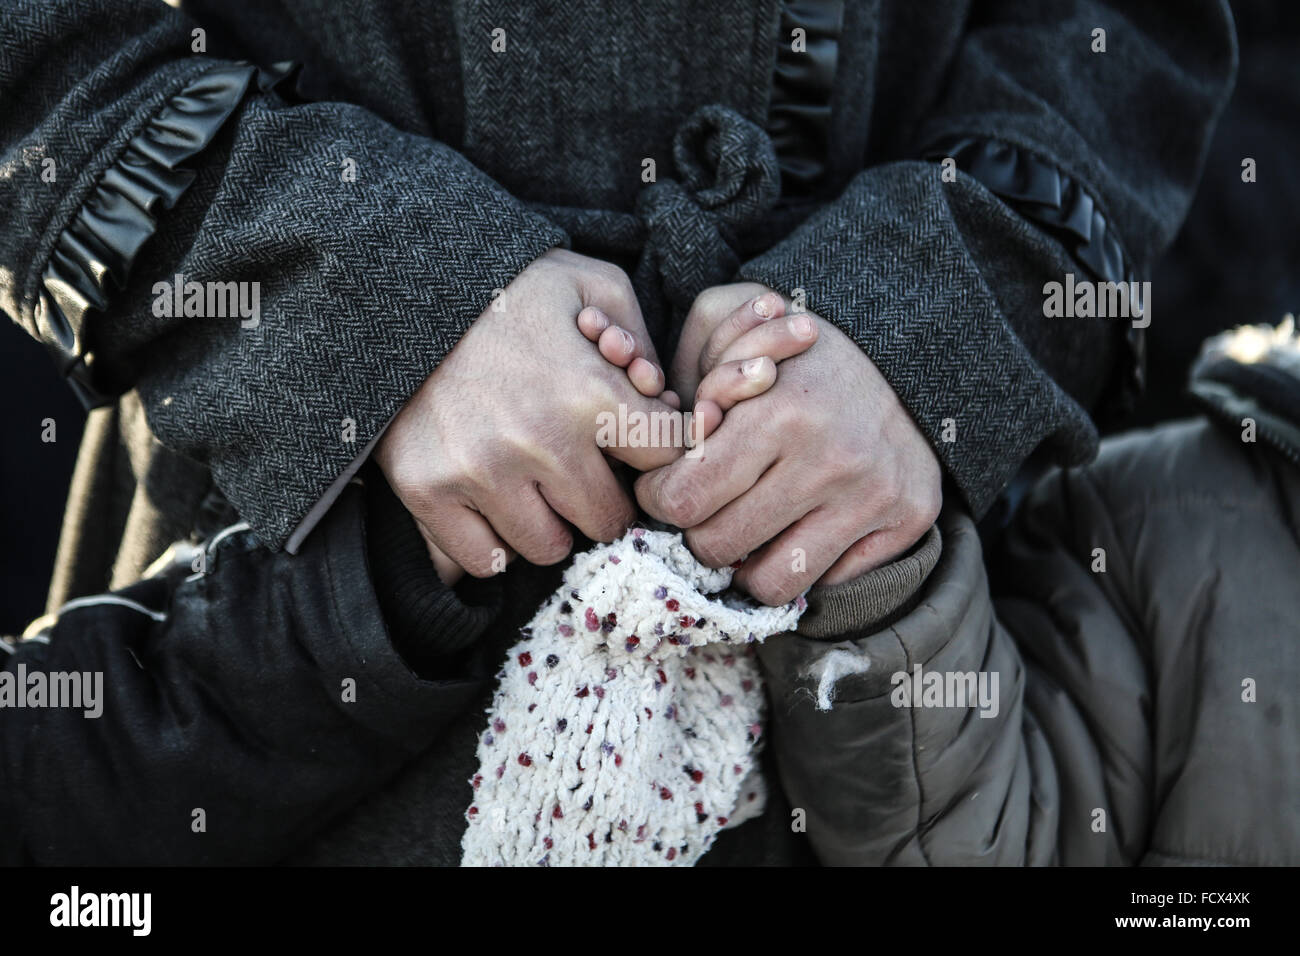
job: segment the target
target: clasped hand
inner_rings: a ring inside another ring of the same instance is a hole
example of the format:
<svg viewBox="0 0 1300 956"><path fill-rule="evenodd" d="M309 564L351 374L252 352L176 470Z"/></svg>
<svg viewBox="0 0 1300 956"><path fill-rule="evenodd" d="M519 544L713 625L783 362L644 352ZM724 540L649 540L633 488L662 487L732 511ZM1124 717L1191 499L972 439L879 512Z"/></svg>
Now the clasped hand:
<svg viewBox="0 0 1300 956"><path fill-rule="evenodd" d="M764 604L782 604L814 585L844 582L901 555L922 536L939 513L942 475L935 453L880 372L860 348L829 322L811 313L791 314L790 302L763 286L745 282L708 289L697 298L687 318L666 383L629 281L615 265L556 249L533 262L478 319L392 422L375 450L376 461L415 520L441 576L450 583L463 570L480 577L498 573L517 553L536 565L558 563L573 549L571 525L593 540L612 541L636 518L631 496L615 472L624 466L637 472L634 497L647 514L682 528L692 552L710 567L740 563L734 582ZM648 440L625 446L601 445L597 423L602 413L642 416L652 425ZM695 445L687 453L668 424L684 403L691 412Z"/></svg>

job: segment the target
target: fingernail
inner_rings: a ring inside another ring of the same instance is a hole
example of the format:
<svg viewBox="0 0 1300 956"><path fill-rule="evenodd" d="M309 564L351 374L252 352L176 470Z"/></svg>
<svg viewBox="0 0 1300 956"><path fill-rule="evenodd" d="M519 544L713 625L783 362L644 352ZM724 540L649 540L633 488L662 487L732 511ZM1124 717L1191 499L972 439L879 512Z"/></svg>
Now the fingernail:
<svg viewBox="0 0 1300 956"><path fill-rule="evenodd" d="M635 347L635 339L625 330L620 329L621 339L625 346L625 351L632 352Z"/></svg>
<svg viewBox="0 0 1300 956"><path fill-rule="evenodd" d="M807 338L812 336L814 328L811 318L805 314L801 314L793 317L788 320L788 326L792 333L800 338Z"/></svg>
<svg viewBox="0 0 1300 956"><path fill-rule="evenodd" d="M756 358L744 362L742 366L742 373L747 379L759 379L764 364L762 358Z"/></svg>
<svg viewBox="0 0 1300 956"><path fill-rule="evenodd" d="M752 308L755 313L762 318L769 318L773 313L772 306L766 293L754 299L752 303Z"/></svg>
<svg viewBox="0 0 1300 956"><path fill-rule="evenodd" d="M597 331L602 331L608 327L610 323L608 317L602 312L593 309L594 315L593 323Z"/></svg>

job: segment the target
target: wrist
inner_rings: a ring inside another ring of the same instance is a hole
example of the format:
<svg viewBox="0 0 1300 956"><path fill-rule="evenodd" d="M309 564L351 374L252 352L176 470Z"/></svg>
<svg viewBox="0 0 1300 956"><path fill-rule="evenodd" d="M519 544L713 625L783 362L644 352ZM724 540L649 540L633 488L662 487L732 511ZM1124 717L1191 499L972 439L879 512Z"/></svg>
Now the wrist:
<svg viewBox="0 0 1300 956"><path fill-rule="evenodd" d="M808 609L799 624L798 634L819 639L838 638L869 629L878 629L906 614L914 605L922 587L939 560L942 550L942 539L937 525L933 525L909 552L896 560L843 583L829 586L815 586L808 594Z"/></svg>

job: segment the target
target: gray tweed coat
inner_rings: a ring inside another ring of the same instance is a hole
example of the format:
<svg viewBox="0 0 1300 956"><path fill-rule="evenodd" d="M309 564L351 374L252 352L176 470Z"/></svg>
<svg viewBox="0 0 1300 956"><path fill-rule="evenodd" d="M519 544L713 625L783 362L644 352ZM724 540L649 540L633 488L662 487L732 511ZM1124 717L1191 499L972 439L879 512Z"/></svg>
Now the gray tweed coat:
<svg viewBox="0 0 1300 956"><path fill-rule="evenodd" d="M705 5L649 0L610 14L603 3L363 2L187 3L183 13L148 0L10 0L0 28L0 307L75 368L107 405L90 422L52 601L131 579L168 541L192 531L214 485L267 544L283 545L352 465L500 288L542 251L561 243L626 264L666 350L689 298L708 284L744 277L805 294L808 307L841 326L875 361L933 443L957 491L979 515L1037 448L1070 463L1093 456L1097 438L1088 410L1122 392L1134 359L1119 322L1043 319L1042 284L1087 269L1088 249L1108 248L1117 275L1142 271L1176 231L1198 178L1209 131L1228 93L1236 60L1229 16L1223 3L963 2L933 6L883 0L843 5L821 184L810 197L784 197L766 124L784 31L821 5L756 3ZM155 233L134 258L124 289L106 285L106 309L88 311L68 344L42 313L42 283L63 233L148 122L212 70L239 60L302 62L296 83L251 85L206 148L184 162L198 174L171 209L155 205ZM255 329L234 320L155 317L152 288L177 273L192 281L259 281L261 321ZM1001 151L1005 176L969 163L946 183L935 160L963 143ZM658 183L641 182L644 157L657 158ZM1095 27L1107 29L1107 52L1093 53Z"/></svg>

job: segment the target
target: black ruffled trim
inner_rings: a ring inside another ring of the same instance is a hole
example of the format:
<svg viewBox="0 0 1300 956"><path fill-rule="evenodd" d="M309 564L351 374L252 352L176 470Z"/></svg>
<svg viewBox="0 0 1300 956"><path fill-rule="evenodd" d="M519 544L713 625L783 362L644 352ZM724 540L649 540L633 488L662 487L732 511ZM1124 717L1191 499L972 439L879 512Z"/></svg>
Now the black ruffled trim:
<svg viewBox="0 0 1300 956"><path fill-rule="evenodd" d="M783 4L777 38L777 50L767 128L780 164L783 196L804 196L814 193L824 182L826 158L830 149L831 100L836 73L843 18L843 0L788 0ZM798 53L792 49L792 32L797 27L806 31L806 50Z"/></svg>
<svg viewBox="0 0 1300 956"><path fill-rule="evenodd" d="M36 305L37 322L62 374L87 409L112 402L113 396L100 390L93 381L92 356L86 352L85 323L89 310L107 311L110 280L118 290L124 287L138 251L157 229L156 209L171 209L197 176L179 165L198 156L213 140L249 89L256 68L248 64L213 68L182 90L131 140L120 158L107 170L84 205L58 239L45 270Z"/></svg>
<svg viewBox="0 0 1300 956"><path fill-rule="evenodd" d="M258 85L260 92L268 94L274 92L287 102L294 103L306 102L300 88L303 64L297 61L282 61L266 67L258 67Z"/></svg>
<svg viewBox="0 0 1300 956"><path fill-rule="evenodd" d="M1006 142L960 136L940 141L923 153L927 159L953 158L958 166L1025 217L1064 236L1069 253L1098 281L1136 283L1136 272L1108 220L1092 197L1080 184L1054 164ZM1128 326L1125 334L1130 359L1113 412L1127 411L1145 386L1145 329Z"/></svg>

